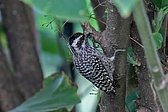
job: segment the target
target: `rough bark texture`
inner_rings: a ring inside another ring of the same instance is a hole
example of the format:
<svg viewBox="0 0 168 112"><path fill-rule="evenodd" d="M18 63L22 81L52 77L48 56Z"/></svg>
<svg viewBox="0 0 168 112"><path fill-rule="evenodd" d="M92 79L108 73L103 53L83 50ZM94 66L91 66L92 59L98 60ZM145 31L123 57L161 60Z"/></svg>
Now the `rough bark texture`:
<svg viewBox="0 0 168 112"><path fill-rule="evenodd" d="M26 5L18 0L0 0L0 6L3 24L6 33L10 51L11 57L14 76L14 81L15 79L16 84L12 85L18 87L19 93L23 95L21 96L25 99L26 99L33 95L36 91L40 89L42 85L42 72L39 61L38 55L36 51L36 40L35 42L36 37L36 33L34 21L34 16L33 16L31 8ZM4 75L8 74L9 73L5 73ZM13 82L9 82L7 83L11 83Z"/></svg>
<svg viewBox="0 0 168 112"><path fill-rule="evenodd" d="M128 42L129 36L130 30L129 32L130 26L130 18L124 19L120 16L117 10L111 3L107 2L108 14L107 19L107 23L106 30L101 33L102 32L97 32L91 27L87 24L84 25L83 28L86 34L88 32L92 33L94 38L96 42L100 43L105 53L108 57L111 57L117 48L118 49L125 49L125 51L123 52L118 52L115 59L115 71L114 76L117 81L118 88L116 88L116 95L110 94L112 95L108 95L105 93L103 93L100 104L100 112L125 112L125 103L126 83L126 50Z"/></svg>
<svg viewBox="0 0 168 112"><path fill-rule="evenodd" d="M140 110L141 110L142 107L144 111L145 109L145 112L158 112L159 110L159 108L157 103L157 99L154 89L152 84L151 86L151 80L152 82L151 76L148 70L143 48L134 42L132 42L132 46L136 57L141 64L141 65L136 67L137 69L136 68L136 72L138 79L138 87L140 91L140 100L138 105ZM140 42L140 38L138 34L138 32L136 28L135 23L132 27L131 32L131 34L136 41Z"/></svg>
<svg viewBox="0 0 168 112"><path fill-rule="evenodd" d="M130 18L124 19L120 16L115 6L108 2L107 3L108 12L107 21L107 25L105 33L104 34L107 39L106 43L103 45L109 45L104 48L105 50L105 54L106 52L107 56L112 56L113 52L114 54L115 49L127 49L129 36L130 30L129 32L130 26ZM115 65L115 72L114 76L115 76L119 86L119 88L116 88L116 95L108 96L104 93L102 97L102 106L103 104L106 108L101 112L125 112L125 104L126 86L126 65L127 55L126 51L124 52L118 52L119 55L116 56Z"/></svg>
<svg viewBox="0 0 168 112"><path fill-rule="evenodd" d="M34 27L34 19L31 8L21 2L17 0L0 0L2 1L1 5L2 17L4 25L5 30L6 32L12 59L14 70L16 74L15 75L17 82L17 84L23 94L24 94L25 98L29 97L41 88L42 77L42 73L38 57L36 50L36 42L35 44L36 31Z"/></svg>
<svg viewBox="0 0 168 112"><path fill-rule="evenodd" d="M130 28L130 22L129 18L127 19L122 19L114 6L109 3L107 3L107 13L108 11L107 19L107 23L106 30L102 33L98 33L94 30L92 28L88 30L93 32L95 39L98 43L100 43L104 50L106 54L106 55L110 57L114 52L114 49L123 49L127 47L128 40ZM139 111L144 112L155 112L162 111L162 110L159 105L157 97L153 88L153 85L151 85L151 78L149 72L147 68L146 60L144 56L143 47L142 47L135 42L132 42L132 46L136 56L137 56L139 62L141 62L141 65L136 67L136 74L138 78L138 81L139 85L138 85L140 92L140 99L137 103L139 107ZM100 105L100 111L103 112L123 112L125 111L124 106L125 91L125 87L126 81L125 82L126 65L125 67L126 54L123 53L122 55L117 55L115 67L116 67L115 72L116 77L118 77L118 83L120 87L121 88L117 89L117 94L116 96L103 94L102 99L102 101ZM145 6L148 13L149 18L150 22L150 24L153 18L153 7L149 7L152 5L151 4L150 0L145 0ZM132 38L136 41L140 42L139 37L137 30L135 26L131 26L131 33L134 38Z"/></svg>
<svg viewBox="0 0 168 112"><path fill-rule="evenodd" d="M159 102L155 92L154 87L152 84L152 79L151 74L150 74L148 69L143 47L134 42L132 42L132 47L136 57L141 64L139 65L141 66L136 66L136 73L138 80L138 86L140 93L140 98L137 105L138 105L139 109L137 109L141 112L145 111L146 112L162 112L162 109ZM145 7L148 15L149 21L152 27L152 21L154 17L154 8L149 6L151 6L151 1L149 0L144 0ZM136 27L134 21L132 24L131 31L131 35L133 38L135 40L140 43L141 43L139 34Z"/></svg>
<svg viewBox="0 0 168 112"><path fill-rule="evenodd" d="M16 86L14 85L16 84L13 78L12 73L10 70L10 69L5 58L5 56L2 50L1 45L0 48L0 111L6 111L13 108L14 107L15 107L23 101L23 97L22 96L19 92Z"/></svg>

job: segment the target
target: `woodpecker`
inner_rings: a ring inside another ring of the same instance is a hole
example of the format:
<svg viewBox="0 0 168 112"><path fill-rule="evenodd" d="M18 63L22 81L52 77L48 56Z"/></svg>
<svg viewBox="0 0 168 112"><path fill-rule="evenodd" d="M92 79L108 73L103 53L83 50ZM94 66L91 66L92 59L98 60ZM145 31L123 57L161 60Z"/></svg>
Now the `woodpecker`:
<svg viewBox="0 0 168 112"><path fill-rule="evenodd" d="M93 46L89 45L88 40L89 34L86 35L82 33L76 33L69 37L69 47L73 55L73 61L76 68L77 69L79 70L80 74L88 80L94 85L101 90L107 93L111 93L111 92L115 94L114 83L113 75L114 69L114 57L111 58L107 57L101 52L95 48Z"/></svg>

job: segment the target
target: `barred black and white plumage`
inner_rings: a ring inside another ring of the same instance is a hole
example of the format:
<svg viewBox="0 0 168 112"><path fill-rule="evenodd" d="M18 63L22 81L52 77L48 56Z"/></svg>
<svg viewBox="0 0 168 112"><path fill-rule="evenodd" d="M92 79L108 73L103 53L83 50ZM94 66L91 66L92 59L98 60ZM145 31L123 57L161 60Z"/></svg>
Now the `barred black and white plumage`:
<svg viewBox="0 0 168 112"><path fill-rule="evenodd" d="M69 38L69 46L72 52L73 56L74 63L76 67L83 76L91 82L97 87L101 90L107 93L111 92L115 93L115 91L113 85L113 76L114 68L112 60L111 60L102 53L95 48L89 45L87 41L87 36L81 33L76 33Z"/></svg>

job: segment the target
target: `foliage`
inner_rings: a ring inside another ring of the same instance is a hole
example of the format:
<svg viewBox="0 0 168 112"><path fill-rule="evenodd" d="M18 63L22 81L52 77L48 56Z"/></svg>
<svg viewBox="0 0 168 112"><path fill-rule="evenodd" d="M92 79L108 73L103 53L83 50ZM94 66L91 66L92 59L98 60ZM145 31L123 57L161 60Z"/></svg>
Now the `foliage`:
<svg viewBox="0 0 168 112"><path fill-rule="evenodd" d="M157 49L160 49L162 45L163 40L163 36L160 32L162 23L163 23L163 20L166 15L168 12L168 6L166 6L160 9L158 9L157 15L153 21L153 26L154 32L153 30L153 35L156 45Z"/></svg>
<svg viewBox="0 0 168 112"><path fill-rule="evenodd" d="M153 82L150 83L154 83L154 86L159 99L163 109L165 112L168 111L168 106L167 108L168 100L168 93L167 95L168 90L165 88L164 90L160 90L159 88L161 79L163 78L161 77L165 75L164 74L159 58L157 53L156 42L154 40L149 22L147 18L147 14L146 14L144 6L142 1L139 1L140 5L137 5L137 6L134 11L133 14L135 20L140 36L141 39L144 46L145 55L147 60L148 69L151 74L152 78L153 78Z"/></svg>
<svg viewBox="0 0 168 112"><path fill-rule="evenodd" d="M60 20L60 24L67 20L71 21L76 22L82 21L90 19L90 14L91 16L94 8L88 7L88 0L51 0L21 0L34 8L36 18L36 22L38 30L40 34L40 43L42 47L42 54L45 53L51 54L55 56L59 56L65 60L67 60L68 56L67 57L68 52L66 48L65 48L66 56L62 56L60 52L60 45L55 43L60 43L55 39L55 35L59 33L58 30L59 29L53 20L53 18ZM36 94L31 98L24 102L23 104L11 111L12 112L30 111L33 112L38 111L42 112L54 110L57 110L61 108L66 108L68 109L76 104L80 102L80 100L76 93L77 88L73 86L67 76L63 73L59 73L51 76L44 80L44 88ZM149 30L153 29L152 35L152 39L149 39L149 41L153 40L157 49L153 48L155 50L160 49L162 46L164 36L162 32L161 34L162 28L162 24L166 14L168 13L168 0L152 0L152 1L156 7L156 16L152 22L152 28ZM129 17L138 5L140 0L113 0L113 4L114 3L118 9L123 18ZM138 90L136 89L129 93L126 99L126 104L128 108L129 112L133 112L136 108L135 101L138 97ZM128 62L134 65L140 65L136 60L136 58L133 53L132 48L128 48L128 52L127 57ZM60 60L62 59L57 58L53 58L48 55L47 56L51 59L54 65L54 71L58 64L61 65ZM91 19L92 23L94 23L94 26L97 26L97 23ZM142 30L141 35L146 31ZM142 24L145 23L146 25L146 21L143 21ZM139 15L136 17L140 17L143 15ZM147 55L151 55L149 51ZM65 43L64 47L67 45ZM43 63L46 65L46 62ZM50 65L48 68L51 68ZM147 57L148 61L151 61L148 59Z"/></svg>
<svg viewBox="0 0 168 112"><path fill-rule="evenodd" d="M159 49L162 47L163 37L161 34L162 33L156 32L152 34L154 35L153 36L156 46L156 48Z"/></svg>
<svg viewBox="0 0 168 112"><path fill-rule="evenodd" d="M139 0L113 0L114 5L115 4L119 11L121 15L121 16L125 18L130 16L131 14L131 13L136 5L138 1Z"/></svg>
<svg viewBox="0 0 168 112"><path fill-rule="evenodd" d="M141 0L138 0L138 4L135 4L135 1L130 0L130 1L125 0L124 5L129 7L127 11L127 14L129 14L133 11L133 15L139 32L144 48L145 53L146 55L148 67L154 81L155 89L158 95L160 101L162 105L164 111L168 111L168 109L166 105L168 104L167 95L167 89L161 90L159 90L159 86L160 82L161 79L164 74L156 51L162 47L163 37L164 36L160 33L161 29L161 26L163 22L163 20L165 16L168 12L168 1L166 0L152 0L155 6L156 6L157 14L154 20L153 21L153 33L146 15L145 8ZM114 0L114 5L115 3L120 13L125 18L124 11L126 9L120 1L124 1L122 0L116 1ZM132 7L135 7L134 8L132 11ZM128 5L125 5L126 4ZM133 6L132 5L133 3Z"/></svg>
<svg viewBox="0 0 168 112"><path fill-rule="evenodd" d="M130 112L135 112L137 108L137 106L135 102L139 97L139 93L138 88L136 88L134 89L128 93L127 97L126 98L126 105L129 111Z"/></svg>
<svg viewBox="0 0 168 112"><path fill-rule="evenodd" d="M68 1L70 0L42 0L44 1L38 0L23 0L23 2L27 3L32 6L39 12L43 14L51 15L58 18L66 20L77 21L86 20L86 16L88 16L88 12L86 4L86 1L84 0L81 1L77 0L71 0L71 2Z"/></svg>
<svg viewBox="0 0 168 112"><path fill-rule="evenodd" d="M73 86L72 87L72 83L65 74L61 73L57 74L54 74L46 79L44 81L44 85L45 85L43 89L42 89L32 97L19 106L13 110L9 111L12 112L35 112L39 111L42 112L46 112L60 109L61 108L67 108L67 109L76 104L80 102L80 100L77 94L76 95L77 89L77 88Z"/></svg>
<svg viewBox="0 0 168 112"><path fill-rule="evenodd" d="M156 16L154 20L153 21L153 29L154 27L153 35L155 42L156 45L158 49L160 49L162 45L163 40L163 36L162 35L159 31L160 31L163 20L165 16L168 12L168 1L166 0L152 0L157 7L157 9L158 11ZM113 1L114 3L117 7L122 17L129 17L132 12L134 9L134 8L137 4L138 0L115 0Z"/></svg>
<svg viewBox="0 0 168 112"><path fill-rule="evenodd" d="M161 28L162 23L165 16L168 12L168 6L163 8L162 8L158 10L157 15L153 21L153 27L155 32L159 32L159 31Z"/></svg>
<svg viewBox="0 0 168 112"><path fill-rule="evenodd" d="M166 0L150 0L159 8L167 7L168 5L168 1Z"/></svg>
<svg viewBox="0 0 168 112"><path fill-rule="evenodd" d="M132 50L132 47L128 47L127 50L127 62L133 65L134 67L135 65L139 66L139 63L136 59L134 54Z"/></svg>

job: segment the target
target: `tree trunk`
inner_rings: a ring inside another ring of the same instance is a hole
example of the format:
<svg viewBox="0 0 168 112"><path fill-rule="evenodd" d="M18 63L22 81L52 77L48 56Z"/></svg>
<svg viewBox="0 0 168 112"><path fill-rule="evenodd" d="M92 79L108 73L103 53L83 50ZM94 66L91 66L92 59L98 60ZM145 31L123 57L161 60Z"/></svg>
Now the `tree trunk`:
<svg viewBox="0 0 168 112"><path fill-rule="evenodd" d="M13 108L14 107L15 107L21 103L21 102L25 100L24 99L21 94L18 90L16 86L15 87L16 83L14 80L14 78L10 69L5 58L5 56L2 50L2 46L0 46L0 112L6 111Z"/></svg>
<svg viewBox="0 0 168 112"><path fill-rule="evenodd" d="M82 26L84 30L84 33L92 33L93 36L95 41L99 43L102 47L104 51L105 54L109 57L113 56L114 53L116 49L121 49L126 51L120 52L118 52L115 58L115 73L113 74L114 78L117 82L117 85L119 85L119 87L116 87L116 95L112 94L108 95L105 93L103 93L99 107L100 112L125 112L125 106L126 86L126 66L127 54L126 50L127 48L130 31L130 18L124 19L120 16L117 10L113 4L108 1L107 2L107 10L108 12L106 24L106 30L102 32L96 32L96 30L88 24L86 23L83 25Z"/></svg>
<svg viewBox="0 0 168 112"><path fill-rule="evenodd" d="M127 49L129 36L130 30L130 18L124 19L120 16L115 6L109 1L107 1L108 14L107 19L107 25L106 30L104 33L107 41L107 43L103 45L105 46L104 48L106 55L110 57L114 53L116 49ZM125 105L126 87L126 68L127 52L125 51L123 52L118 52L118 53L115 59L115 71L114 76L117 81L117 85L119 85L119 88L116 88L116 95L107 95L104 93L102 97L101 107L99 107L103 109L102 110L101 112L125 112Z"/></svg>
<svg viewBox="0 0 168 112"><path fill-rule="evenodd" d="M26 99L33 95L34 93L42 87L42 72L36 47L36 38L37 36L35 28L34 17L31 9L29 6L18 0L0 0L0 6L2 17L3 24L7 37L10 52L11 56L12 64L13 75L12 80L15 80L17 89L18 89L24 99ZM5 73L3 78L7 78Z"/></svg>

